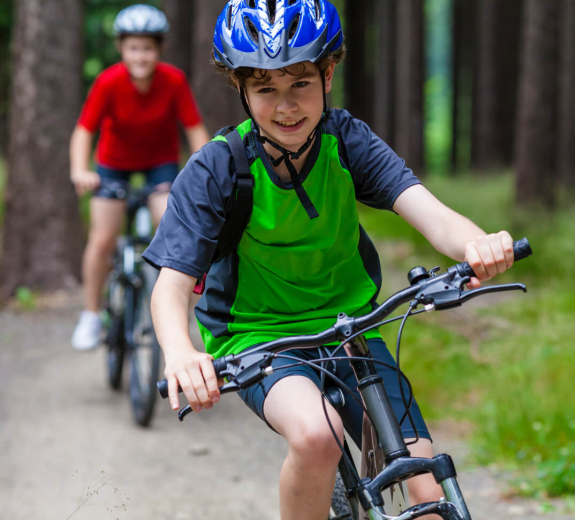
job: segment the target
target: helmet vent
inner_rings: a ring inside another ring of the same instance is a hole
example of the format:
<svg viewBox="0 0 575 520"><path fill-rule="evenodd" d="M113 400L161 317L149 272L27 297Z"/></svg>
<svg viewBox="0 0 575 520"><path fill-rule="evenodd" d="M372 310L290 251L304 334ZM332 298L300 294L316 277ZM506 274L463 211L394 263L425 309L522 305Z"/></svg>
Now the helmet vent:
<svg viewBox="0 0 575 520"><path fill-rule="evenodd" d="M253 23L249 18L245 17L244 18L244 22L247 29L248 34L256 46L258 45L259 41L258 31Z"/></svg>
<svg viewBox="0 0 575 520"><path fill-rule="evenodd" d="M270 23L273 25L275 23L276 9L276 0L267 0L267 5Z"/></svg>
<svg viewBox="0 0 575 520"><path fill-rule="evenodd" d="M232 9L231 5L228 7L226 19L227 27L228 30L231 30L231 23L232 13Z"/></svg>
<svg viewBox="0 0 575 520"><path fill-rule="evenodd" d="M289 32L288 39L288 40L290 44L297 30L301 16L299 12L295 17L291 24Z"/></svg>
<svg viewBox="0 0 575 520"><path fill-rule="evenodd" d="M246 0L247 6L250 8L255 9L256 5L256 1L254 0Z"/></svg>
<svg viewBox="0 0 575 520"><path fill-rule="evenodd" d="M321 1L319 0L315 0L315 6L316 20L318 21L321 19L322 15L322 8Z"/></svg>
<svg viewBox="0 0 575 520"><path fill-rule="evenodd" d="M296 4L298 0L289 0L288 2L288 6L291 6L295 4L295 2Z"/></svg>

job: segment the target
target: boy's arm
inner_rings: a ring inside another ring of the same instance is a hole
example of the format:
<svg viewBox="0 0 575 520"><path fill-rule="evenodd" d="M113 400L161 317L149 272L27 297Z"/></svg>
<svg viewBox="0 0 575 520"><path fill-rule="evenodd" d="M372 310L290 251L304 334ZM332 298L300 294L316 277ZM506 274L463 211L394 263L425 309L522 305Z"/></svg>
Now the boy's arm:
<svg viewBox="0 0 575 520"><path fill-rule="evenodd" d="M192 154L197 151L203 146L210 141L210 137L204 124L202 123L197 124L197 125L190 127L184 129L187 140Z"/></svg>
<svg viewBox="0 0 575 520"><path fill-rule="evenodd" d="M178 271L164 267L161 271L153 291L151 303L152 316L157 337L164 353L166 365L165 374L168 381L169 399L173 409L177 409L179 405L177 388L179 383L193 410L197 412L203 408L210 409L219 399L219 388L212 362L213 356L195 350L190 338L188 316L190 300L196 282L196 278Z"/></svg>
<svg viewBox="0 0 575 520"><path fill-rule="evenodd" d="M458 261L467 261L477 274L477 278L472 278L469 286L473 288L481 286L480 281L484 281L489 279L511 267L514 259L513 248L513 241L508 231L501 231L496 234L488 234L468 219L443 204L421 185L416 185L407 189L398 196L393 206L393 210L417 230L422 233L436 250Z"/></svg>
<svg viewBox="0 0 575 520"><path fill-rule="evenodd" d="M100 178L97 173L90 171L89 164L93 137L93 133L88 130L81 125L77 125L73 132L70 143L70 173L72 182L74 183L77 195L80 196L89 191L96 189L100 183Z"/></svg>

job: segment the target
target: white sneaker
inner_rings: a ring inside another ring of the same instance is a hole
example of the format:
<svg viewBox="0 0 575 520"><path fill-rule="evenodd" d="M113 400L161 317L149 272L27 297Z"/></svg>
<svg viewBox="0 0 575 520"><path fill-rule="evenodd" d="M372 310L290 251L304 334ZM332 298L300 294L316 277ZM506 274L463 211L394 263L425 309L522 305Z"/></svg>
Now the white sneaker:
<svg viewBox="0 0 575 520"><path fill-rule="evenodd" d="M100 343L100 338L101 320L98 314L90 311L82 311L79 321L74 331L71 342L74 349L81 351L90 350L96 348Z"/></svg>

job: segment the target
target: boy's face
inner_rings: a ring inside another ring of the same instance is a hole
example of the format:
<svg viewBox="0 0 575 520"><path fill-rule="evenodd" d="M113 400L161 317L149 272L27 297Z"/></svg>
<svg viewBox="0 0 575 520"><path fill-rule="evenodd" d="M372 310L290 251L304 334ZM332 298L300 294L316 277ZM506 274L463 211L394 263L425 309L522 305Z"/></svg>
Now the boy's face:
<svg viewBox="0 0 575 520"><path fill-rule="evenodd" d="M146 36L126 36L120 41L119 48L123 62L126 66L131 77L138 80L146 79L150 78L153 74L160 57L160 46L154 38Z"/></svg>
<svg viewBox="0 0 575 520"><path fill-rule="evenodd" d="M309 61L289 67L287 72L281 69L264 71L266 75L260 79L260 75L248 78L245 85L246 96L253 116L259 125L263 134L278 144L289 150L295 151L306 142L307 138L318 124L323 112L323 101L322 82L319 69ZM326 70L326 92L330 92L333 76L334 64Z"/></svg>

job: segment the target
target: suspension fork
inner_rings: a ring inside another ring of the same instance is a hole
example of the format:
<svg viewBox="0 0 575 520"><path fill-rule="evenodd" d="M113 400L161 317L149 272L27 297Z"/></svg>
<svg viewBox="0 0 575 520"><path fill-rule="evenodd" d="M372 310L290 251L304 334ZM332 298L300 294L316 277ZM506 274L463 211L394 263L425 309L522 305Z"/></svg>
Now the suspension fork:
<svg viewBox="0 0 575 520"><path fill-rule="evenodd" d="M378 375L372 362L363 360L349 360L358 382L358 390L371 417L378 439L378 445L382 450L387 464L399 457L409 457L410 453L406 445L398 422L380 376ZM357 357L373 358L364 336L361 335L348 343L345 348L350 356Z"/></svg>

